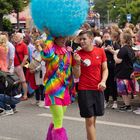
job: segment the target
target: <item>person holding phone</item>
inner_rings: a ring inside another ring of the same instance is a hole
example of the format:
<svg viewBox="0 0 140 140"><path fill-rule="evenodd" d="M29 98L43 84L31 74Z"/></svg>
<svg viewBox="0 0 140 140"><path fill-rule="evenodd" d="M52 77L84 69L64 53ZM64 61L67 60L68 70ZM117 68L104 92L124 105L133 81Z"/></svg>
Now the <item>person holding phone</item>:
<svg viewBox="0 0 140 140"><path fill-rule="evenodd" d="M112 107L112 109L116 109L118 108L117 101L117 88L115 78L115 62L113 58L113 54L110 52L110 48L114 50L118 49L114 47L116 46L113 45L113 43L110 33L106 32L103 35L103 47L101 47L105 49L105 51L107 58L107 64L109 72L109 73L106 85L107 87L105 91L104 90L105 98L105 108L108 107ZM112 96L113 100L113 104L111 105L109 101L109 96Z"/></svg>
<svg viewBox="0 0 140 140"><path fill-rule="evenodd" d="M78 103L81 117L85 118L86 129L87 133L87 139L90 140L96 140L96 134L95 129L96 121L96 117L104 115L104 96L103 91L105 90L106 86L106 81L108 76L107 61L104 49L93 46L93 35L91 31L83 31L79 33L80 43L82 49L76 53L74 53L73 72L75 78L79 78L78 89ZM84 65L83 61L84 62L88 62L89 65Z"/></svg>

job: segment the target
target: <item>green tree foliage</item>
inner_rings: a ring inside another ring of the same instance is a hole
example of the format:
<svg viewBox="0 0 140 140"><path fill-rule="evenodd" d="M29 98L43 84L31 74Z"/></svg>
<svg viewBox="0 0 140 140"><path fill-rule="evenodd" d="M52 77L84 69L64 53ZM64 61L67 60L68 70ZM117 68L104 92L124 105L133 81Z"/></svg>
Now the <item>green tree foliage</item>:
<svg viewBox="0 0 140 140"><path fill-rule="evenodd" d="M107 11L108 1L110 0L94 0L95 4L94 10L98 12L99 13L100 13L101 22L107 22Z"/></svg>
<svg viewBox="0 0 140 140"><path fill-rule="evenodd" d="M118 22L120 25L124 25L127 21L126 16L127 14L131 14L132 16L132 18L131 22L135 24L139 22L140 22L140 0L94 0L95 2L95 10L99 12L101 16L101 22L106 21L107 23L107 11L109 11L109 13L110 21L114 22Z"/></svg>
<svg viewBox="0 0 140 140"><path fill-rule="evenodd" d="M0 0L0 30L3 30L3 26L2 21L4 14L9 14L7 13L11 12L12 8L12 6L13 5L9 4L8 0Z"/></svg>
<svg viewBox="0 0 140 140"><path fill-rule="evenodd" d="M10 20L9 20L5 18L3 18L3 23L2 21L3 29L3 30L8 32L11 33L13 32L13 28L11 23Z"/></svg>
<svg viewBox="0 0 140 140"><path fill-rule="evenodd" d="M17 13L17 20L19 17L18 13L23 10L26 5L27 7L27 5L29 2L29 0L0 0L0 30L3 30L3 26L2 21L4 20L2 20L4 15L6 14L10 14L13 10L14 11Z"/></svg>

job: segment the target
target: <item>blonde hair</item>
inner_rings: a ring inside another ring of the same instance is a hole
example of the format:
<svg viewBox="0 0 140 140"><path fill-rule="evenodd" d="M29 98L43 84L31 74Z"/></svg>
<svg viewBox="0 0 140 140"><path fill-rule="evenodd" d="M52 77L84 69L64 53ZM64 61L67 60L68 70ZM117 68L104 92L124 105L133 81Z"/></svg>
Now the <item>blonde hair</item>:
<svg viewBox="0 0 140 140"><path fill-rule="evenodd" d="M6 52L8 48L7 47L7 43L8 39L7 39L6 35L0 35L0 46L5 48Z"/></svg>
<svg viewBox="0 0 140 140"><path fill-rule="evenodd" d="M132 38L133 40L131 33L127 32L123 32L122 34L124 41L124 43L130 47L134 46L133 45L133 41Z"/></svg>

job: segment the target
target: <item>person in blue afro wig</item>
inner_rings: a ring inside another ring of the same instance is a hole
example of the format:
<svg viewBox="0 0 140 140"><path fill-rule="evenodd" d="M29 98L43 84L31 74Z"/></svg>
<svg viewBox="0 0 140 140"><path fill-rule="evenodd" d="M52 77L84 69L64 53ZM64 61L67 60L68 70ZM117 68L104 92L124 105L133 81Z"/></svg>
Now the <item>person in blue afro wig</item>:
<svg viewBox="0 0 140 140"><path fill-rule="evenodd" d="M73 35L74 32L79 29L86 19L88 11L88 1L86 0L31 0L31 11L33 20L38 29L43 31L45 26L47 28L48 28L52 36L58 37L61 36L63 37Z"/></svg>
<svg viewBox="0 0 140 140"><path fill-rule="evenodd" d="M68 138L66 130L63 126L63 120L67 107L71 102L71 95L73 90L72 85L73 81L72 68L72 53L68 49L65 44L68 36L73 35L81 26L85 21L87 16L88 10L88 4L87 0L31 0L31 11L33 20L38 29L45 32L48 36L46 41L38 40L36 42L36 46L39 48L42 59L46 62L46 68L47 70L44 77L45 95L45 105L50 106L50 110L52 114L52 123L50 123L47 133L46 140L68 140Z"/></svg>

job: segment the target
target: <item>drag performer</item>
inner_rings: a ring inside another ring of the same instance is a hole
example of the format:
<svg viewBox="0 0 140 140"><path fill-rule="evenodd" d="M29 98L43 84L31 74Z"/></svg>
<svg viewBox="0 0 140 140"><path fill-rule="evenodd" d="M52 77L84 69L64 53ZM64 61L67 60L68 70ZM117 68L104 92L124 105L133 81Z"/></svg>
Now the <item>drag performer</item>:
<svg viewBox="0 0 140 140"><path fill-rule="evenodd" d="M52 37L48 37L48 38L44 45L42 50L41 44L37 46L40 48L41 54L43 60L46 61L46 72L44 80L45 88L45 102L47 106L50 106L50 110L52 114L52 122L49 127L47 135L46 140L68 140L68 139L65 128L63 126L62 127L64 114L68 105L71 103L70 96L70 91L72 83L72 75L71 71L72 67L72 59L71 52L67 50L65 46L66 38L64 37L57 37L53 39Z"/></svg>

